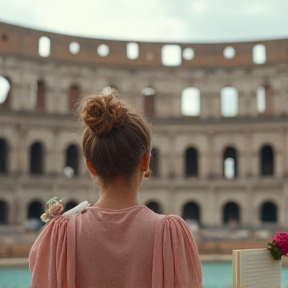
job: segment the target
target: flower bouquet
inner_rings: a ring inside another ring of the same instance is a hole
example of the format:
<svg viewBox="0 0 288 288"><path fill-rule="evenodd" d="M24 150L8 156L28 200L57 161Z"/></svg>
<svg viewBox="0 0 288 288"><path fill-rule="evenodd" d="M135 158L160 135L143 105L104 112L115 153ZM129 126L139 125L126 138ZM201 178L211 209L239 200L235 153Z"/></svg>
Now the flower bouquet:
<svg viewBox="0 0 288 288"><path fill-rule="evenodd" d="M284 256L288 257L288 233L286 232L281 232L277 231L272 237L272 242L268 242L268 245L267 249L270 250L272 255L275 260L281 260L281 257Z"/></svg>

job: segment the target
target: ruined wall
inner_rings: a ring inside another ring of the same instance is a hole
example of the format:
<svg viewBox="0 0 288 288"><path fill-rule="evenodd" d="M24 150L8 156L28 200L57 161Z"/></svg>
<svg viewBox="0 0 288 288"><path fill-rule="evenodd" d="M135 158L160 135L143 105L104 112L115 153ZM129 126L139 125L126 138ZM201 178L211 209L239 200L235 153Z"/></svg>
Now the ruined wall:
<svg viewBox="0 0 288 288"><path fill-rule="evenodd" d="M69 179L63 175L66 148L72 144L80 149L81 137L78 123L72 119L69 98L69 87L76 84L82 95L94 93L107 86L116 86L124 98L144 112L143 88L152 87L155 91L154 100L155 112L151 119L154 136L152 146L158 148L159 174L143 184L139 197L141 205L153 201L158 203L163 213L174 213L183 216L183 207L190 202L197 204L200 212L200 222L205 225L223 225L223 207L230 202L237 203L239 210L239 222L243 225L258 225L261 221L261 205L266 202L273 202L277 208L277 225L287 226L288 209L288 127L287 123L288 107L288 39L250 42L209 44L185 43L153 43L139 42L139 58L129 60L126 54L127 42L77 37L51 33L0 23L0 75L9 79L11 86L8 104L0 106L0 138L8 142L8 173L0 175L0 199L9 205L9 224L19 223L26 218L29 203L36 201L44 202L54 196L78 202L85 199L95 203L97 195L79 156L79 176ZM180 65L174 66L162 65L162 47L170 44L177 44L182 52L186 48L192 48L195 54L192 60L186 60L182 57ZM200 92L200 113L196 116L184 116L181 106L182 91L188 87L197 87ZM221 91L223 87L233 87L238 91L237 115L229 118L221 114ZM34 142L42 142L44 153L44 174L35 176L29 174L29 149ZM237 175L229 180L223 176L223 153L227 147L233 147L237 153ZM185 175L185 151L190 147L195 147L198 157L198 174L192 177ZM273 149L273 175L261 175L261 148L266 145ZM31 84L41 80L45 85L44 106L39 110L31 93ZM271 89L267 92L265 113L257 111L257 89L262 86ZM253 64L253 46L263 44L266 48L266 59L263 64ZM49 57L39 56L39 39L42 35L49 37L51 45ZM109 46L109 54L104 57L98 56L97 49L102 43ZM231 60L224 57L223 50L227 47L234 47L235 55ZM70 42L80 43L80 51L75 55L68 51Z"/></svg>

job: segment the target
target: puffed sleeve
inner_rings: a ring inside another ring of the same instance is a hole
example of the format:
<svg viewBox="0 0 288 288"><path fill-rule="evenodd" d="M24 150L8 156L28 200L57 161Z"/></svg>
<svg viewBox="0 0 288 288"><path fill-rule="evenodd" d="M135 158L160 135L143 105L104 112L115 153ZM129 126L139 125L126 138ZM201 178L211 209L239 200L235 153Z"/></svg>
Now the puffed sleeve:
<svg viewBox="0 0 288 288"><path fill-rule="evenodd" d="M45 226L33 245L30 251L29 258L29 266L32 276L31 288L75 288L75 239L73 233L69 233L68 224L70 225L73 231L73 221L70 221L71 218L60 216L50 221L46 226Z"/></svg>
<svg viewBox="0 0 288 288"><path fill-rule="evenodd" d="M175 215L171 215L165 216L158 221L157 225L154 249L152 275L152 288L202 288L202 278L201 265L197 248L195 242L189 229L183 219Z"/></svg>

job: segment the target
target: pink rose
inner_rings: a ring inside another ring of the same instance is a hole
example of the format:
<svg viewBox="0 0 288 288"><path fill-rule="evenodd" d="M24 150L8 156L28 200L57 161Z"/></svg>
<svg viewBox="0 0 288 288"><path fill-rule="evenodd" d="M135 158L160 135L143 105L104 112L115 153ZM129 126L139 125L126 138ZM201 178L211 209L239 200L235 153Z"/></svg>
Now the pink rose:
<svg viewBox="0 0 288 288"><path fill-rule="evenodd" d="M281 232L277 231L272 237L272 241L274 241L279 249L283 255L288 256L288 233L284 232Z"/></svg>

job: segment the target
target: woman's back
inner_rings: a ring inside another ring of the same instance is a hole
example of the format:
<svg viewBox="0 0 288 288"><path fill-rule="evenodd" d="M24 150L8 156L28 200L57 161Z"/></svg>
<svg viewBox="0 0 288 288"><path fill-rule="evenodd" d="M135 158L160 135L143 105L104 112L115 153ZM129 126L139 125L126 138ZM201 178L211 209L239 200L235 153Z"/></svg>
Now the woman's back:
<svg viewBox="0 0 288 288"><path fill-rule="evenodd" d="M201 287L202 279L200 263L197 249L189 230L185 223L180 217L173 215L166 216L157 214L144 206L139 205L119 210L101 208L93 206L71 217L60 216L52 221L45 227L33 246L30 253L30 269L32 273L32 287L45 288L92 288L96 287L105 288L157 288L161 287L170 288L174 287L181 288Z"/></svg>
<svg viewBox="0 0 288 288"><path fill-rule="evenodd" d="M93 287L93 283L98 285L94 287L136 287L151 287L152 275L153 250L157 218L161 217L145 207L140 205L124 209L116 210L94 207L89 208L85 214L79 214L76 218L77 239L76 258L76 282L79 287Z"/></svg>

